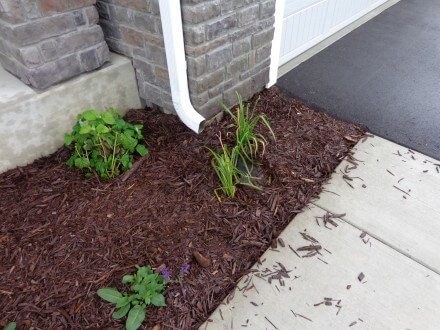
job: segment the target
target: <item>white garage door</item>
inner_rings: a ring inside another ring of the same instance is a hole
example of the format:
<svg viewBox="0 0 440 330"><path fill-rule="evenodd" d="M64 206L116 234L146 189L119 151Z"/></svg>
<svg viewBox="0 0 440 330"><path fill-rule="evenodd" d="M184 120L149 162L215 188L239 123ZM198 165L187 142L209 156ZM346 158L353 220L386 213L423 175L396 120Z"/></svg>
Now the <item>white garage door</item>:
<svg viewBox="0 0 440 330"><path fill-rule="evenodd" d="M280 64L283 64L300 54L351 23L387 1L388 0L286 0L284 18L281 47L281 53Z"/></svg>

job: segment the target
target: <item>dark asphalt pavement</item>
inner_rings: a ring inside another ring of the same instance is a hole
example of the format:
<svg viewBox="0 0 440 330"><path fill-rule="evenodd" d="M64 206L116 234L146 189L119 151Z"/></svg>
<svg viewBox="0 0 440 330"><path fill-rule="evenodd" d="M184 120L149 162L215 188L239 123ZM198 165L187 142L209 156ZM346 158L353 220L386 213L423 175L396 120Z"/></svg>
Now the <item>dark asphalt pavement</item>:
<svg viewBox="0 0 440 330"><path fill-rule="evenodd" d="M365 126L373 133L423 153L440 160L440 0L402 0L297 67L279 79L278 86L286 93L338 118Z"/></svg>

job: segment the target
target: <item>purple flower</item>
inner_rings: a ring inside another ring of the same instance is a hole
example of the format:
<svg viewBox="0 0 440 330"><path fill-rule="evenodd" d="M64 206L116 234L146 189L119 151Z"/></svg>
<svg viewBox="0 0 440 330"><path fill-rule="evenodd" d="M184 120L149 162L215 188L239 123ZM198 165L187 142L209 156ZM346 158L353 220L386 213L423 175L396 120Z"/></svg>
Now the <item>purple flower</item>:
<svg viewBox="0 0 440 330"><path fill-rule="evenodd" d="M164 267L160 272L161 274L164 278L165 282L167 282L171 281L171 275L169 269L166 267Z"/></svg>
<svg viewBox="0 0 440 330"><path fill-rule="evenodd" d="M189 264L185 264L181 269L181 274L187 274L189 272L190 266Z"/></svg>

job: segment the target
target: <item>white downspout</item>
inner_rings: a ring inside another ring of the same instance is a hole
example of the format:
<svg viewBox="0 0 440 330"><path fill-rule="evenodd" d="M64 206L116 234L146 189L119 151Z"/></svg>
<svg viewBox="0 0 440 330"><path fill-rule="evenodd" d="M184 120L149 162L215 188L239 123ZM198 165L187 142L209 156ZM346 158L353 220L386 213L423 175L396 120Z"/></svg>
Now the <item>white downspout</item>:
<svg viewBox="0 0 440 330"><path fill-rule="evenodd" d="M196 133L200 133L203 129L205 118L200 115L194 108L190 100L187 76L187 66L185 53L180 0L159 0L161 21L164 39L172 99L173 104L178 115L181 120L185 125Z"/></svg>
<svg viewBox="0 0 440 330"><path fill-rule="evenodd" d="M272 41L271 56L271 61L269 75L269 81L265 87L269 88L277 82L278 76L278 72L280 57L281 45L283 25L284 9L285 5L285 0L276 0L275 8L275 12L274 17L275 15L274 32L274 37Z"/></svg>

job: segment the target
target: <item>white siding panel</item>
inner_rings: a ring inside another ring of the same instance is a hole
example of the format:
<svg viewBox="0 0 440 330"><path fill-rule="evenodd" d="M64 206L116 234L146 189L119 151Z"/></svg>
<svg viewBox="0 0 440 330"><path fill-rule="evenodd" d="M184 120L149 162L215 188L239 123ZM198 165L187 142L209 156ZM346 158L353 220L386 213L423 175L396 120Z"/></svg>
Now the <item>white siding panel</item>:
<svg viewBox="0 0 440 330"><path fill-rule="evenodd" d="M387 1L388 0L286 0L283 26L280 65L285 63L343 28Z"/></svg>

